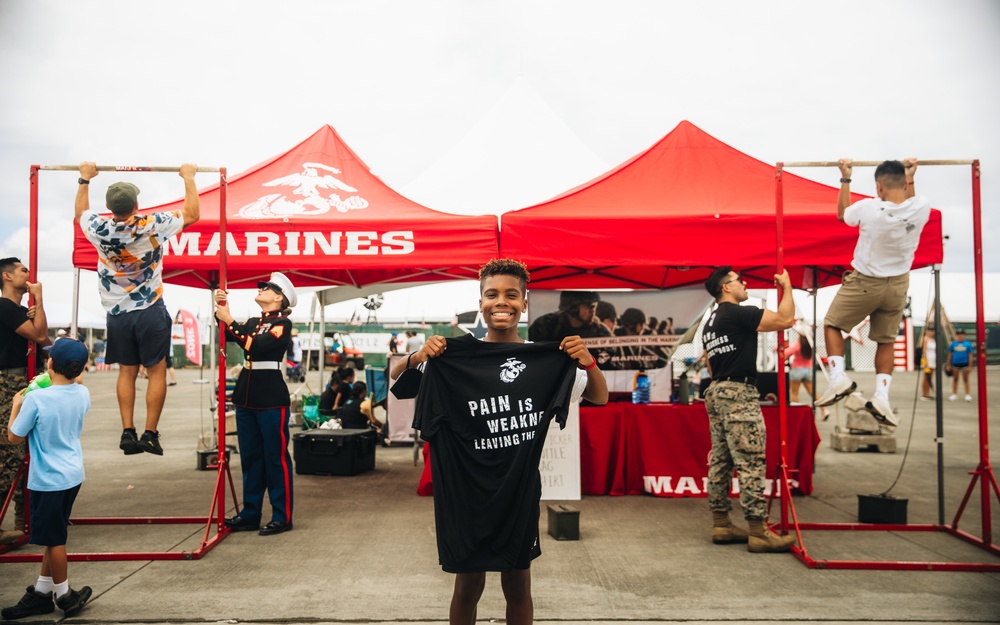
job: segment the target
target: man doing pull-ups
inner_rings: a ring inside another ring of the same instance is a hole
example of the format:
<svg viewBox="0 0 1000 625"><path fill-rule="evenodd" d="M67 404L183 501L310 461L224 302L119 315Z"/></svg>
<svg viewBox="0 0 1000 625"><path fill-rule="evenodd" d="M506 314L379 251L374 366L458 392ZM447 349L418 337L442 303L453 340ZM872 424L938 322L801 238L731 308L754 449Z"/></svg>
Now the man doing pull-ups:
<svg viewBox="0 0 1000 625"><path fill-rule="evenodd" d="M910 271L922 230L930 216L930 201L915 194L914 177L918 159L911 158L903 161L885 161L876 168L875 177L878 198L867 198L851 204L850 182L853 168L851 159L840 159L841 186L838 198L838 220L860 229L852 263L854 270L844 275L842 284L825 318L825 337L830 366L830 385L817 402L817 406L830 406L853 392L857 386L845 373L845 343L843 335L870 315L869 338L877 343L875 360L876 390L865 407L879 421L894 426L898 424L888 397L894 364L893 346L906 302Z"/></svg>
<svg viewBox="0 0 1000 625"><path fill-rule="evenodd" d="M165 241L200 219L200 205L194 178L197 167L192 164L183 164L178 172L184 182L185 196L182 210L138 214L138 188L131 183L115 182L107 188L106 205L112 214L102 214L90 208L89 184L99 173L94 162L82 162L80 166L79 186L75 202L75 218L87 238L95 247L99 257L97 267L102 304L107 312L107 343L106 364L119 363L119 372L116 389L123 427L120 448L126 455L142 453L164 454L159 439L158 423L166 395L166 358L171 348L171 318L162 299L162 260ZM135 385L140 366L145 366L148 377L145 432L138 437L134 423Z"/></svg>

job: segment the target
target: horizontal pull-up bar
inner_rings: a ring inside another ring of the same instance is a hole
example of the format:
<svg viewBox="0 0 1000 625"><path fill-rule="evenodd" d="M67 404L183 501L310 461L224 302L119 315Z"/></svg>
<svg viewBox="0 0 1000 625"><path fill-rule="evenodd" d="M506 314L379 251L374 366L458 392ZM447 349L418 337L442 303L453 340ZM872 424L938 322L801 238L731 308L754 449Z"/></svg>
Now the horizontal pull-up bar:
<svg viewBox="0 0 1000 625"><path fill-rule="evenodd" d="M804 161L802 162L780 162L776 164L786 168L793 167L839 167L839 161ZM946 160L918 160L918 166L972 165L976 160ZM876 167L882 164L883 161L852 161L852 167Z"/></svg>
<svg viewBox="0 0 1000 625"><path fill-rule="evenodd" d="M132 166L98 166L97 171L136 172L179 172L180 166L166 167ZM41 165L37 169L51 171L79 171L79 165ZM203 167L197 167L195 172L206 173L219 173L221 168Z"/></svg>

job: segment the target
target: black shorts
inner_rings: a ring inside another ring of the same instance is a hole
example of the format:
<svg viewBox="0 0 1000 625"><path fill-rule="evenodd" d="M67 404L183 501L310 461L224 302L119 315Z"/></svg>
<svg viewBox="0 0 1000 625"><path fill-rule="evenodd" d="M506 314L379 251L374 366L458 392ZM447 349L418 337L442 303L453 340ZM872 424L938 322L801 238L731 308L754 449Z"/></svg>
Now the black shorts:
<svg viewBox="0 0 1000 625"><path fill-rule="evenodd" d="M107 314L107 343L105 361L108 365L116 363L127 366L135 366L142 365L148 367L155 365L166 357L171 347L171 338L172 320L161 298L148 308L116 315Z"/></svg>
<svg viewBox="0 0 1000 625"><path fill-rule="evenodd" d="M61 546L67 543L67 529L73 504L80 489L80 484L70 489L59 491L38 491L30 490L30 544L46 546Z"/></svg>
<svg viewBox="0 0 1000 625"><path fill-rule="evenodd" d="M957 365L953 364L951 365L950 365L953 371L962 371L967 370L971 367L970 366L969 364L961 365Z"/></svg>

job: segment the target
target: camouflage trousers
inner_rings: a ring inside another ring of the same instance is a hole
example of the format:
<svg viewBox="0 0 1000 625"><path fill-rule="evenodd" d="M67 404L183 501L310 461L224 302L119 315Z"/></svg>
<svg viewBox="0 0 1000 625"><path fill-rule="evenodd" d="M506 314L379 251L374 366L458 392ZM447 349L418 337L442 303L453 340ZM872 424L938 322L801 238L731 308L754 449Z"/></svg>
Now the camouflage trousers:
<svg viewBox="0 0 1000 625"><path fill-rule="evenodd" d="M711 510L715 512L728 512L732 505L729 497L734 469L738 474L741 502L746 519L764 519L766 515L765 484L766 459L766 431L759 403L759 394L757 388L743 383L725 381L712 383L706 394L705 402L709 418L712 447L707 490Z"/></svg>
<svg viewBox="0 0 1000 625"><path fill-rule="evenodd" d="M19 444L11 444L8 440L8 427L14 395L27 386L27 377L25 373L14 374L4 371L0 371L0 509L7 496L25 456L26 448L26 441ZM13 511L19 513L23 512L23 488L27 476L23 476L21 483L15 492L12 510L8 509L8 515ZM12 523L5 523L9 527L13 527Z"/></svg>

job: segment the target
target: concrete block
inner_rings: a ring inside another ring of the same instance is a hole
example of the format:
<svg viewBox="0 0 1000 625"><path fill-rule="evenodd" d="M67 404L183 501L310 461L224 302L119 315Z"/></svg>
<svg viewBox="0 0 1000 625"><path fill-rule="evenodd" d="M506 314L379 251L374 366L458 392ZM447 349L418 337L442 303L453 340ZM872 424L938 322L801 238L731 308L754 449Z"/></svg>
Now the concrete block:
<svg viewBox="0 0 1000 625"><path fill-rule="evenodd" d="M862 449L874 448L881 453L896 453L896 437L892 434L860 434L840 432L831 433L830 445L833 450L844 452L856 452Z"/></svg>

